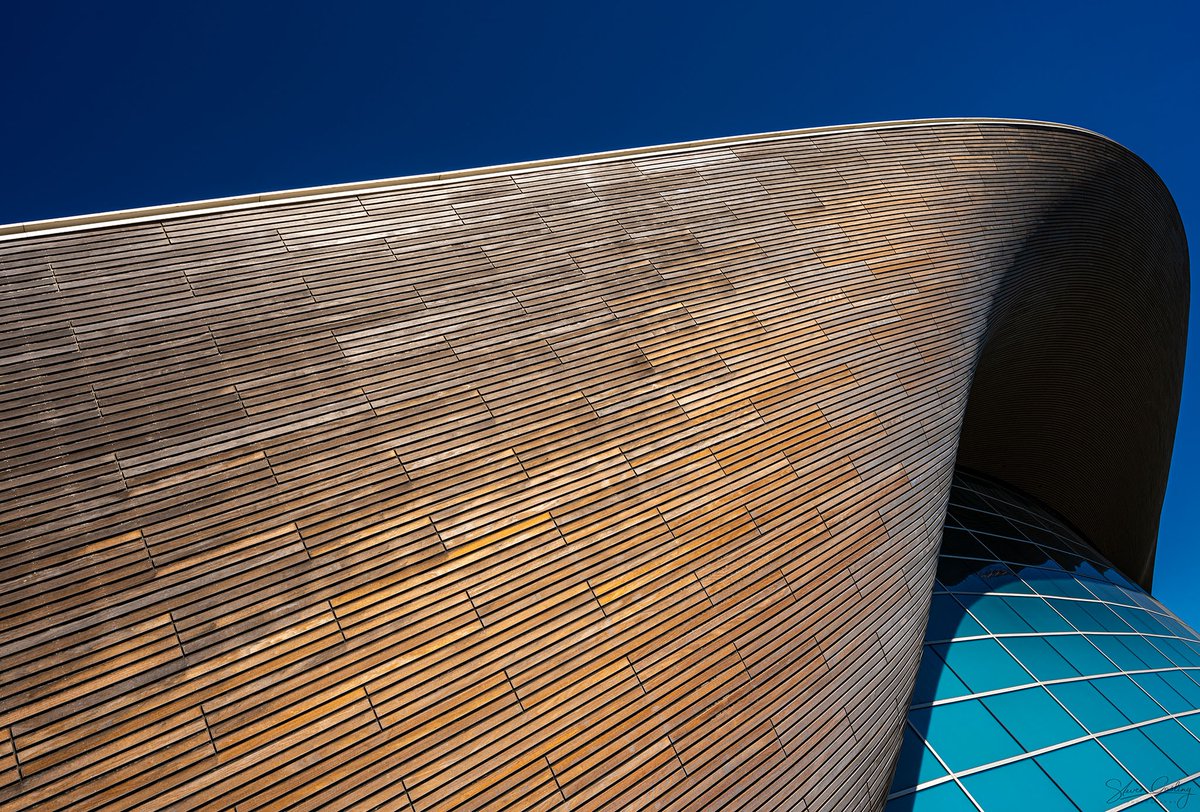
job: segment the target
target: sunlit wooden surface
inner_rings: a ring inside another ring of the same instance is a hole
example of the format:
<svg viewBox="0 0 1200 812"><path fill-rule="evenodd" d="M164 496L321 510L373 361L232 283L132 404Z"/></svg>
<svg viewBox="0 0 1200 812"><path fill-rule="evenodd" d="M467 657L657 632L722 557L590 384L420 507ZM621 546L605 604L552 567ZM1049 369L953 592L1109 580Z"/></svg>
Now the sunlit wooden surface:
<svg viewBox="0 0 1200 812"><path fill-rule="evenodd" d="M605 160L0 243L0 466L0 804L7 809L712 809L874 810L886 792L917 659L945 502L974 369L988 394L971 402L963 460L1028 490L1064 513L1137 578L1147 579L1179 391L1187 301L1186 252L1172 200L1144 163L1104 139L1054 128L949 123L777 139Z"/></svg>

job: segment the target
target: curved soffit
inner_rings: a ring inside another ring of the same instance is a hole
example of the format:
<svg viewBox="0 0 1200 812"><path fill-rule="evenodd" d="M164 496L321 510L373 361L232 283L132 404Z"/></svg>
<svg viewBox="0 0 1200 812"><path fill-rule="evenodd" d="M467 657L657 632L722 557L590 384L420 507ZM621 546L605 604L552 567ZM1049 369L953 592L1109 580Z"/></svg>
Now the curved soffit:
<svg viewBox="0 0 1200 812"><path fill-rule="evenodd" d="M1170 195L1153 171L1128 151L1080 135L1093 157L1062 190L1042 202L1032 227L1013 258L976 365L958 452L960 462L1019 488L1054 507L1127 574L1150 588L1159 518L1167 480L1181 392L1189 303L1188 253L1181 221Z"/></svg>

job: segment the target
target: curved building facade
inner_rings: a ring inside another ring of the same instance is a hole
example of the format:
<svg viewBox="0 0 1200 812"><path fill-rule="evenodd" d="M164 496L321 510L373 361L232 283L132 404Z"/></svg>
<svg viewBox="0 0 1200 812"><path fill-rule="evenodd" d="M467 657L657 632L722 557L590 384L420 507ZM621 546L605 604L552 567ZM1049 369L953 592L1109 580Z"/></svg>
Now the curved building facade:
<svg viewBox="0 0 1200 812"><path fill-rule="evenodd" d="M1140 790L1178 790L1120 749L1141 735L1180 771L1198 769L1154 724L1192 733L1186 709L1164 704L1152 675L1186 699L1191 634L1146 596L1179 399L1188 303L1187 249L1180 220L1165 186L1139 158L1103 137L1064 126L1008 121L930 121L782 133L8 228L0 240L0 469L0 807L15 808L773 809L867 810L980 801L991 776L1041 781L1081 808L1106 808L1065 779L1054 760L1101 748ZM1101 690L1119 675L1166 712L1151 716L1110 701L1129 723L1103 728L1057 692ZM970 754L942 737L963 709L985 710L1013 743ZM1008 651L1024 682L982 689L961 662L986 646ZM1076 723L1035 739L1018 728L1038 690ZM1045 677L1018 647L1052 649L1078 677ZM1102 606L1131 631L1080 628ZM966 561L985 561L983 574L937 575ZM1037 547L1063 568L1019 560ZM1077 556L1095 570L1070 569L1053 556ZM1085 642L1108 658L1075 661ZM1053 610L1023 619L1036 597ZM956 466L974 473L952 492ZM972 538L988 555L962 552Z"/></svg>
<svg viewBox="0 0 1200 812"><path fill-rule="evenodd" d="M1098 554L1050 510L1011 490L961 473L953 485L934 586L925 643L887 810L1060 810L1185 808L1200 791L1200 636Z"/></svg>

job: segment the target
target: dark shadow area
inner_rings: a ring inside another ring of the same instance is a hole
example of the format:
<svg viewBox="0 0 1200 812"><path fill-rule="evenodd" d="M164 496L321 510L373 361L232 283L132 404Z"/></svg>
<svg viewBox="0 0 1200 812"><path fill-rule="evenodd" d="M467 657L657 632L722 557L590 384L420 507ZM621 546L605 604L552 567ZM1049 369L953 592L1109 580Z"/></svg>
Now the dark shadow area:
<svg viewBox="0 0 1200 812"><path fill-rule="evenodd" d="M1150 587L1158 522L1167 479L1181 391L1188 313L1188 254L1182 224L1168 191L1154 172L1137 157L1110 142L1098 142L1093 169L1046 210L1020 250L996 300L988 334L977 359L958 450L958 463L1006 482L1059 511L1118 566L1146 588Z"/></svg>

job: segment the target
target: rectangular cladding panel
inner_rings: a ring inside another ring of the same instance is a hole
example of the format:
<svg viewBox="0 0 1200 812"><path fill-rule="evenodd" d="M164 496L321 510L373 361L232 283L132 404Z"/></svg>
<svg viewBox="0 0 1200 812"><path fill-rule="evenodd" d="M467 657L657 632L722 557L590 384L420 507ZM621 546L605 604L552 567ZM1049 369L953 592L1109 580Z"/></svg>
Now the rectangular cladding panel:
<svg viewBox="0 0 1200 812"><path fill-rule="evenodd" d="M965 123L771 139L552 166L0 242L0 464L6 478L0 532L0 797L4 808L477 808L868 809L883 804L913 680L971 367L1009 261L1038 223L1038 203L1071 188L1084 167L1123 157L1119 147L1067 131Z"/></svg>

